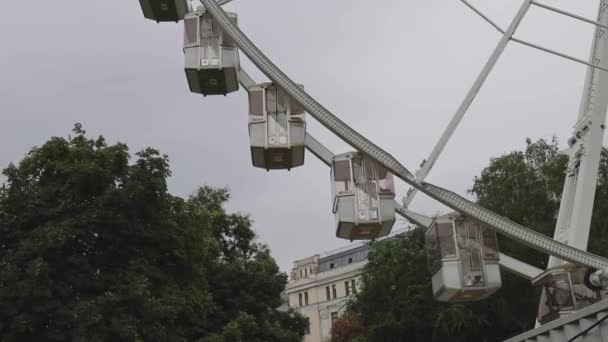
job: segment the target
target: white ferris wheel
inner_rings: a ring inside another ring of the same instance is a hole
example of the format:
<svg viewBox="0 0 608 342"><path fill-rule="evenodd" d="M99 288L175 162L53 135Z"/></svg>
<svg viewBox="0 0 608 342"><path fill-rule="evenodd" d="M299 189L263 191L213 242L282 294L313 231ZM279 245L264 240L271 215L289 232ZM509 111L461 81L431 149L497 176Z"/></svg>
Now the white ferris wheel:
<svg viewBox="0 0 608 342"><path fill-rule="evenodd" d="M306 149L331 168L333 202L329 207L335 216L337 237L350 240L372 240L386 236L391 232L397 214L427 230L426 244L432 275L433 292L437 300L449 302L473 301L487 298L501 287L500 268L531 280L533 284L543 288L538 322L545 323L603 299L608 286L608 260L586 252L601 154L608 152L602 145L608 98L608 0L600 0L597 20L588 19L534 0L525 0L507 28L501 27L466 0L459 0L501 34L501 39L430 154L418 171L412 173L390 154L356 131L318 102L273 63L239 28L237 14L225 12L221 6L231 0L200 0L201 5L195 10L187 0L140 0L144 17L159 22L184 21L185 74L191 91L206 96L227 94L244 88L249 94L249 133L253 166L268 170L296 168L303 165ZM510 41L588 66L580 108L567 151L569 158L555 234L553 239L514 222L476 204L453 192L424 181ZM529 9L534 6L595 26L590 58L585 61L516 37L516 31ZM551 256L548 267L544 271L499 252L496 232ZM306 130L306 113L356 150L336 155L326 148ZM428 217L408 209L418 191L453 209L453 213L436 217ZM245 54L270 81L257 84L240 65L239 52ZM394 176L412 187L401 204L395 200Z"/></svg>

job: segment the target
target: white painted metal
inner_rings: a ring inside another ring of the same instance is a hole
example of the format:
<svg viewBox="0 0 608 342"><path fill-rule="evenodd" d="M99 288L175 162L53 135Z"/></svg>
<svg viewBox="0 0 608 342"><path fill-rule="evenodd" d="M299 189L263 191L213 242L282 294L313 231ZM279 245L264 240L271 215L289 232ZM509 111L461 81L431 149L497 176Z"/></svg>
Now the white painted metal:
<svg viewBox="0 0 608 342"><path fill-rule="evenodd" d="M430 227L433 221L433 218L418 213L413 211L408 208L403 206L395 201L395 210L401 215L412 223L417 225L422 228L427 229Z"/></svg>
<svg viewBox="0 0 608 342"><path fill-rule="evenodd" d="M564 15L579 20L592 24L604 29L608 29L608 26L605 25L598 21L594 21L584 17L565 11L536 1L531 2L536 6Z"/></svg>
<svg viewBox="0 0 608 342"><path fill-rule="evenodd" d="M556 240L582 250L587 249L591 219L597 183L598 171L602 148L608 102L608 74L594 68L588 68L581 105L578 116L578 120L572 137L569 141L570 148L570 156L554 238ZM597 26L592 45L590 63L596 66L608 67L608 36L605 29ZM608 1L601 0L598 13L598 23L604 25L608 24ZM561 260L555 257L551 257L547 266L551 267L561 264Z"/></svg>
<svg viewBox="0 0 608 342"><path fill-rule="evenodd" d="M526 279L531 280L543 272L542 270L503 253L500 254L499 266L509 272L522 277ZM403 206L397 202L395 202L395 208L396 212L411 222L423 228L428 229L433 221L431 217L415 212Z"/></svg>
<svg viewBox="0 0 608 342"><path fill-rule="evenodd" d="M395 221L394 199L395 195L393 176L388 170L368 157L356 152L352 152L334 156L331 171L333 203L332 211L335 215L337 237L351 240L372 240L386 236L390 233Z"/></svg>
<svg viewBox="0 0 608 342"><path fill-rule="evenodd" d="M572 56L547 48L512 36L511 40L520 44L530 47L579 63L604 71L608 71L608 69L593 64ZM465 0L460 0L469 8L497 30L504 35L505 30L503 29L470 3ZM597 25L604 28L608 26L600 24L596 22L549 6L532 1L532 3L541 7L546 8L582 21Z"/></svg>
<svg viewBox="0 0 608 342"><path fill-rule="evenodd" d="M512 36L512 41L519 43L523 45L537 49L566 59L588 66L594 69L603 70L601 71L608 72L608 68L606 68L590 63L578 58L556 51L524 40Z"/></svg>
<svg viewBox="0 0 608 342"><path fill-rule="evenodd" d="M487 16L467 1L465 0L461 0L462 4L463 3L482 18L497 30L504 35L505 31L501 27L494 22Z"/></svg>
<svg viewBox="0 0 608 342"><path fill-rule="evenodd" d="M512 273L520 276L526 279L531 280L536 277L543 272L542 270L519 260L511 257L501 252L500 258L499 265L506 270Z"/></svg>
<svg viewBox="0 0 608 342"><path fill-rule="evenodd" d="M485 81L495 65L530 7L532 0L525 0L514 18L493 52L486 64L448 125L429 156L416 173L416 181L420 183L424 181L437 160L473 102ZM417 192L416 188L411 188L408 192L407 196L404 200L404 205L409 207Z"/></svg>
<svg viewBox="0 0 608 342"><path fill-rule="evenodd" d="M299 104L288 96L282 89L271 83L265 83L247 88L249 95L249 132L252 161L253 166L268 170L273 169L290 169L304 164L306 127L304 111Z"/></svg>
<svg viewBox="0 0 608 342"><path fill-rule="evenodd" d="M317 140L311 135L307 133L306 138L306 147L308 151L309 151L325 164L330 167L332 166L333 159L336 155L328 149Z"/></svg>
<svg viewBox="0 0 608 342"><path fill-rule="evenodd" d="M339 137L383 165L394 174L407 183L433 198L453 209L476 219L481 222L489 225L502 234L514 239L542 252L560 257L565 260L597 268L608 268L608 260L563 244L500 216L452 192L428 183L421 184L415 181L411 173L391 155L351 128L299 87L266 56L253 43L237 26L232 23L222 8L212 0L200 0L208 11L218 22L223 30L235 41L238 46L262 72L283 89L303 106L309 114Z"/></svg>
<svg viewBox="0 0 608 342"><path fill-rule="evenodd" d="M484 299L496 292L501 286L501 280L498 262L499 257L496 233L486 225L482 225L477 221L463 216L457 213L452 213L435 218L426 233L426 250L428 255L429 265L432 275L432 287L435 298L440 301L447 302L466 302Z"/></svg>
<svg viewBox="0 0 608 342"><path fill-rule="evenodd" d="M538 311L538 322L545 324L559 318L571 314L576 311L600 301L606 298L606 291L589 284L589 274L593 270L583 266L571 264L566 264L550 268L545 271L532 280L532 284L541 289L541 298Z"/></svg>
<svg viewBox="0 0 608 342"><path fill-rule="evenodd" d="M240 67L238 51L234 41L224 33L213 17L202 8L187 14L184 19L184 41L185 71L189 87L192 92L208 95L223 95L238 90L238 71ZM237 25L237 15L231 12L228 16L232 24Z"/></svg>
<svg viewBox="0 0 608 342"><path fill-rule="evenodd" d="M257 85L257 84L249 75L246 71L239 66L238 75L239 82L248 92L248 89L252 87Z"/></svg>
<svg viewBox="0 0 608 342"><path fill-rule="evenodd" d="M585 329L597 324L589 331L571 342L587 342L608 341L608 320L603 320L608 314L608 299L582 309L576 312L564 317L543 325L535 329L528 331L505 341L506 342L536 342L545 341L558 342L563 341L568 342L576 336L582 333Z"/></svg>
<svg viewBox="0 0 608 342"><path fill-rule="evenodd" d="M500 255L499 265L507 271L524 278L530 280L534 278L544 271L542 270L502 253ZM306 149L328 166L331 167L334 156L334 153L328 149L311 135L307 133L306 140ZM428 229L432 223L433 219L425 215L413 211L403 206L396 201L393 201L396 213L402 216L411 222L425 229Z"/></svg>

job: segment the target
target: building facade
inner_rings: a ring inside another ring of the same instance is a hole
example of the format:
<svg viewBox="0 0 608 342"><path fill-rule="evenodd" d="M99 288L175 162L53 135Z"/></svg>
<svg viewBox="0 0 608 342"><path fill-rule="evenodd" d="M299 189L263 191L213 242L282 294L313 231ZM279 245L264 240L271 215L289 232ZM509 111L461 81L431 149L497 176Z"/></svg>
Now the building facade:
<svg viewBox="0 0 608 342"><path fill-rule="evenodd" d="M308 327L304 342L322 342L329 341L332 323L341 316L349 299L358 291L361 284L360 277L364 267L367 263L367 257L369 249L369 244L360 244L353 247L328 253L322 256L316 255L303 259L294 262L289 283L286 289L289 307L295 309L308 319Z"/></svg>

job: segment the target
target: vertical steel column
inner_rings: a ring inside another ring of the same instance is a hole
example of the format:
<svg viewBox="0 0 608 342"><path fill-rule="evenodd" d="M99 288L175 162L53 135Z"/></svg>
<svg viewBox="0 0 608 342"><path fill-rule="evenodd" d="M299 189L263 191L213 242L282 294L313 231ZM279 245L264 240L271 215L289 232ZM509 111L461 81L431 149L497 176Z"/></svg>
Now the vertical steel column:
<svg viewBox="0 0 608 342"><path fill-rule="evenodd" d="M487 78L508 44L522 20L532 4L532 0L525 0L498 44L460 106L454 115L434 148L429 156L421 167L416 173L416 182L423 182L432 168L466 113ZM407 196L404 200L404 205L408 207L417 193L417 189L411 188L408 192Z"/></svg>
<svg viewBox="0 0 608 342"><path fill-rule="evenodd" d="M571 144L569 163L561 201L554 239L584 251L587 249L597 181L600 159L603 147L603 140L608 102L608 74L596 68L588 67L577 123L573 136L570 140ZM590 54L590 64L603 67L608 66L608 31L605 27L608 23L608 1L600 0L597 22L602 25L596 27ZM556 266L562 263L561 259L550 257L548 267Z"/></svg>

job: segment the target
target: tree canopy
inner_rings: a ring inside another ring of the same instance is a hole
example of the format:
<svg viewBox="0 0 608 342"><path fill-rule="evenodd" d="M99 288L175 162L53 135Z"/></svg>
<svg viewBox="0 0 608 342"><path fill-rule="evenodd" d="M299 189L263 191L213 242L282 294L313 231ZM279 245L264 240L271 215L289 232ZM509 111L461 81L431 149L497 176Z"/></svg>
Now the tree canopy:
<svg viewBox="0 0 608 342"><path fill-rule="evenodd" d="M375 244L369 256L369 261L363 276L363 287L352 304L350 309L362 318L368 341L501 341L534 327L539 298L529 281L501 271L503 287L490 298L480 302L464 304L442 304L433 299L430 278L424 248L424 231L416 228L410 235ZM564 179L568 156L560 154L556 139L549 141L541 139L535 142L528 139L526 149L522 151L515 151L490 160L489 164L474 181L470 191L482 206L549 236L553 236ZM608 256L608 218L605 214L608 210L608 156L602 155L592 223L589 250L597 255ZM540 268L546 267L549 257L515 242L499 236L501 251Z"/></svg>
<svg viewBox="0 0 608 342"><path fill-rule="evenodd" d="M0 335L2 341L192 341L209 342L232 341L300 341L304 333L304 319L295 313L278 311L287 277L278 268L267 247L257 242L248 216L226 212L222 205L230 199L228 190L201 187L186 199L171 195L167 188L167 178L171 175L168 158L151 147L136 153L133 163L126 144L107 145L103 137L89 139L78 123L71 138L54 137L40 147L35 147L16 165L10 164L3 172L7 180L0 190Z"/></svg>

